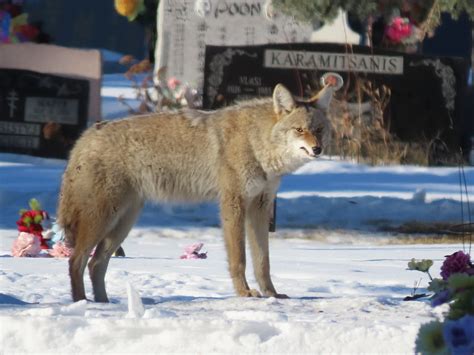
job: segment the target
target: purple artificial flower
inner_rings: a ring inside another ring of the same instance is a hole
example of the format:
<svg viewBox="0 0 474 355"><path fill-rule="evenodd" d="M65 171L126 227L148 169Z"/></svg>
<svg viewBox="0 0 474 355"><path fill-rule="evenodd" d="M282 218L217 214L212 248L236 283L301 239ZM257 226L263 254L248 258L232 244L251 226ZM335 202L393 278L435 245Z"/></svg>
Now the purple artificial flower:
<svg viewBox="0 0 474 355"><path fill-rule="evenodd" d="M444 290L435 294L433 298L431 300L431 306L434 307L438 306L447 302L451 299L451 294L449 290Z"/></svg>
<svg viewBox="0 0 474 355"><path fill-rule="evenodd" d="M447 280L452 274L457 273L466 273L472 266L470 259L470 255L466 254L462 251L458 251L451 255L447 256L441 268L441 275L444 280Z"/></svg>
<svg viewBox="0 0 474 355"><path fill-rule="evenodd" d="M443 328L443 337L446 345L452 354L465 355L469 355L474 353L474 316L466 315L458 320L448 320L444 323Z"/></svg>

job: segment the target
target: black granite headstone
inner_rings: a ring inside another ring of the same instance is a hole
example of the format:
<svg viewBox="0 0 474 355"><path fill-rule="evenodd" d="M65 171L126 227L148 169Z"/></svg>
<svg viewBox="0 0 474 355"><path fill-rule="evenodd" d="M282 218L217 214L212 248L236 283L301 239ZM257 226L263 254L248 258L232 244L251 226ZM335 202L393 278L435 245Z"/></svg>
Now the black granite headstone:
<svg viewBox="0 0 474 355"><path fill-rule="evenodd" d="M0 152L6 152L19 153L45 157L66 158L74 142L87 125L87 121L89 90L89 81L41 73L26 70L6 69L0 69Z"/></svg>
<svg viewBox="0 0 474 355"><path fill-rule="evenodd" d="M349 46L337 44L312 43L298 44L279 44L235 47L213 46L206 46L205 77L203 91L203 109L215 109L239 100L264 96L270 96L275 85L281 82L296 95L309 95L307 88L315 86L315 78L329 71L339 73L347 84L346 90L352 90L351 84L359 78L367 79L378 85L385 85L391 89L391 98L389 108L390 132L402 141L413 142L439 139L443 147L447 146L450 154L459 153L460 120L467 82L466 73L467 62L461 58L414 55L359 46Z"/></svg>

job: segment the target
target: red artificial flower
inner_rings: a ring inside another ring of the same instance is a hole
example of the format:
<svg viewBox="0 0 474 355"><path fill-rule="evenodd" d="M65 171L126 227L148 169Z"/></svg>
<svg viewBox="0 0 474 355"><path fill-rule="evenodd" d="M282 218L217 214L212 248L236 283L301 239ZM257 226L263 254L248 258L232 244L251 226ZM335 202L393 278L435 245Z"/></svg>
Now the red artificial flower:
<svg viewBox="0 0 474 355"><path fill-rule="evenodd" d="M28 234L29 230L29 227L27 227L20 222L22 221L17 221L18 229L19 232L27 232Z"/></svg>
<svg viewBox="0 0 474 355"><path fill-rule="evenodd" d="M31 210L22 210L19 220L16 223L20 232L24 232L35 235L39 238L42 249L50 249L46 241L42 235L43 230L42 222L49 218L47 212L40 209L39 203L35 199L31 199L30 204Z"/></svg>
<svg viewBox="0 0 474 355"><path fill-rule="evenodd" d="M22 25L17 28L17 32L22 36L24 40L32 41L33 40L39 35L39 31L35 26L28 24L24 25Z"/></svg>
<svg viewBox="0 0 474 355"><path fill-rule="evenodd" d="M18 226L18 230L21 232L25 232L33 234L40 236L43 230L41 223L47 214L43 211L30 210L23 213L18 221L16 222ZM38 215L42 219L37 218ZM35 219L37 220L35 223Z"/></svg>
<svg viewBox="0 0 474 355"><path fill-rule="evenodd" d="M408 37L412 34L413 27L407 18L395 17L391 22L386 28L385 33L386 37L391 41L395 43L402 43L403 40Z"/></svg>

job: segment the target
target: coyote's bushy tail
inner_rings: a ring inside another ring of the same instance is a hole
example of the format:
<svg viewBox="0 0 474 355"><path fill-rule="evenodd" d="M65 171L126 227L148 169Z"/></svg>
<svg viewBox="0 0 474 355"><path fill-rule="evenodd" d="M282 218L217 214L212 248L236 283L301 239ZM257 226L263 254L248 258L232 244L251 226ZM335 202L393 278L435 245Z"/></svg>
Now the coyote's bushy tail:
<svg viewBox="0 0 474 355"><path fill-rule="evenodd" d="M77 227L78 211L74 208L74 204L68 203L69 198L68 189L68 184L67 179L63 179L63 183L61 187L61 191L57 211L57 222L59 226L63 229L65 237L65 242L68 247L72 248L75 246L76 228Z"/></svg>

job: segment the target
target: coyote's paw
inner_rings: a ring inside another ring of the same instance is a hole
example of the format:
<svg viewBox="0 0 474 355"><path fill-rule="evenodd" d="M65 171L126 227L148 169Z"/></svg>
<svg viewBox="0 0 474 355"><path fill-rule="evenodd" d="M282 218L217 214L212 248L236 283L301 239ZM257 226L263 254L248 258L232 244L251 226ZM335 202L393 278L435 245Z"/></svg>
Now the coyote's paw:
<svg viewBox="0 0 474 355"><path fill-rule="evenodd" d="M258 298L262 297L259 291L254 289L249 289L247 290L239 291L238 294L241 297L258 297Z"/></svg>
<svg viewBox="0 0 474 355"><path fill-rule="evenodd" d="M285 294L281 294L274 292L264 292L264 296L267 297L273 297L279 299L289 299L290 297Z"/></svg>

